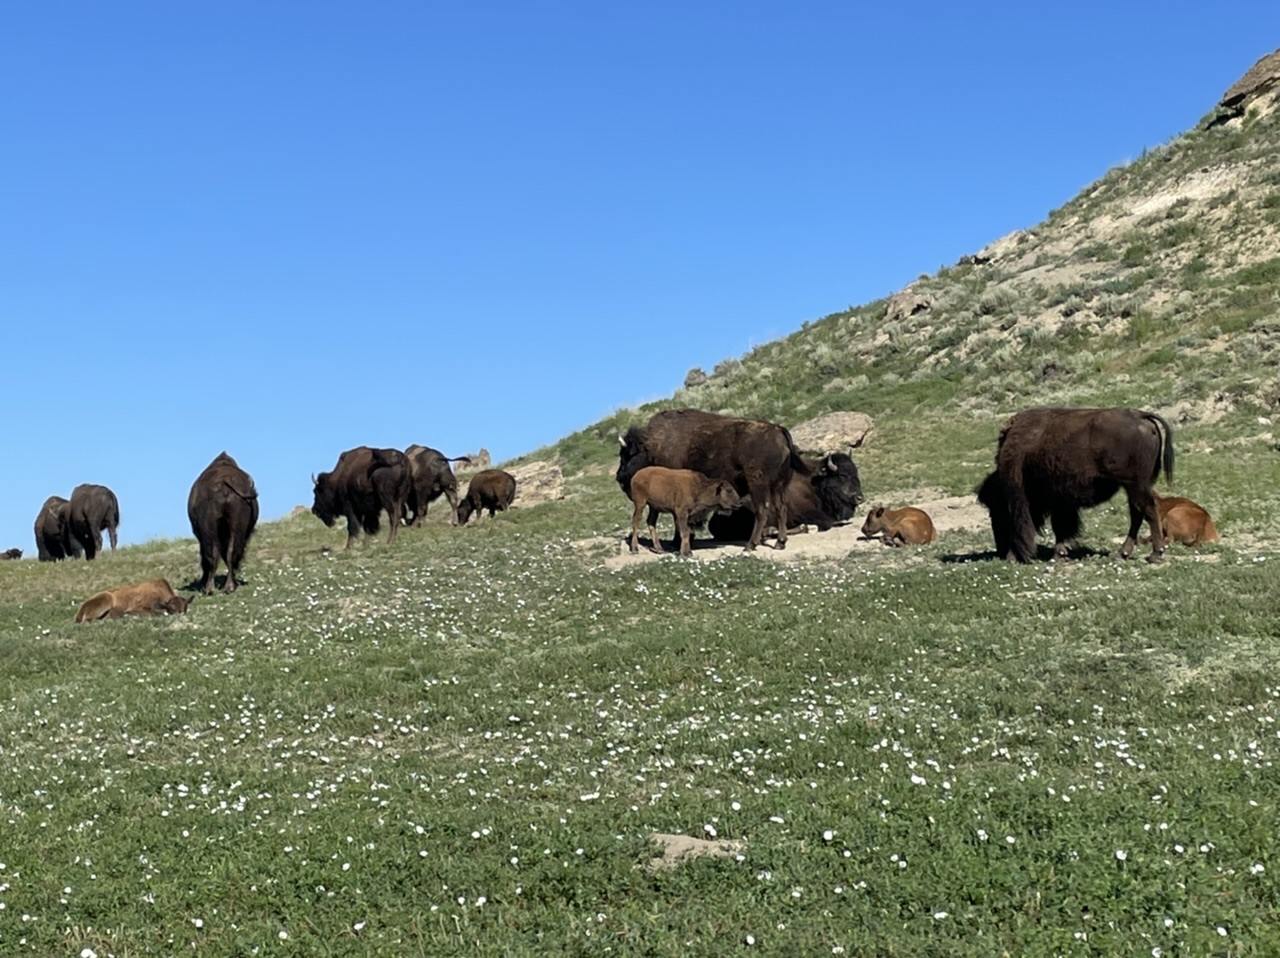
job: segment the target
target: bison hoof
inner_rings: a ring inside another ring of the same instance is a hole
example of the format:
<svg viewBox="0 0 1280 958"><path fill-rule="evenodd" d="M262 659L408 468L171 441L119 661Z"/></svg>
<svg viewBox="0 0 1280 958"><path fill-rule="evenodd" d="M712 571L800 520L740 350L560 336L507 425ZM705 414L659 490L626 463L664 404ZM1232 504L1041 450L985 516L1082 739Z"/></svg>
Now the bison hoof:
<svg viewBox="0 0 1280 958"><path fill-rule="evenodd" d="M1147 562L1154 564L1159 564L1165 562L1165 557L1163 552L1158 553L1154 552L1147 557Z"/></svg>

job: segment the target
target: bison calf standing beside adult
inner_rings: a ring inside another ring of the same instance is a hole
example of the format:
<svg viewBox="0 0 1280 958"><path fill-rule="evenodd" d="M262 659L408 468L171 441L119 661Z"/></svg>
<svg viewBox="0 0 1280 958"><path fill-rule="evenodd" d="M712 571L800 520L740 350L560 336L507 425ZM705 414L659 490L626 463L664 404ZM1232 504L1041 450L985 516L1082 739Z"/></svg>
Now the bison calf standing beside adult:
<svg viewBox="0 0 1280 958"><path fill-rule="evenodd" d="M378 449L362 446L342 453L333 471L313 476L314 496L312 512L331 528L338 517L346 516L348 537L344 548L350 548L361 528L369 535L376 535L380 526L380 512L386 510L390 527L387 542L394 542L409 493L411 478L409 464L404 454L394 449Z"/></svg>
<svg viewBox="0 0 1280 958"><path fill-rule="evenodd" d="M111 549L113 553L117 546L117 530L120 520L120 512L116 494L106 486L94 484L81 484L73 489L68 508L70 533L83 548L85 560L93 560L102 548L102 530L108 530Z"/></svg>
<svg viewBox="0 0 1280 958"><path fill-rule="evenodd" d="M808 468L802 460L786 428L772 422L727 417L698 410L688 409L656 413L643 429L632 427L621 439L620 459L616 479L630 497L630 479L643 467L654 465L697 471L710 478L730 481L738 493L750 495L756 518L746 548L759 546L766 523L772 518L779 527L778 549L785 548L788 513L784 492L794 473L808 474Z"/></svg>
<svg viewBox="0 0 1280 958"><path fill-rule="evenodd" d="M978 500L988 509L997 553L1011 561L1030 562L1035 556L1037 535L1048 517L1055 536L1054 554L1060 558L1081 531L1080 509L1107 501L1122 487L1128 496L1130 526L1119 555L1126 558L1132 554L1143 519L1150 523L1153 547L1148 561L1162 561L1165 542L1153 487L1162 467L1167 480L1172 480L1174 457L1172 430L1166 421L1156 414L1128 408L1079 409L1041 407L1018 412L1001 428L994 471L977 487Z"/></svg>
<svg viewBox="0 0 1280 958"><path fill-rule="evenodd" d="M230 593L238 587L237 575L248 541L254 530L259 514L258 496L252 478L224 451L217 456L196 479L190 491L188 502L188 516L199 547L202 576L199 588L207 595L214 591L215 575L220 559L228 568L223 591Z"/></svg>

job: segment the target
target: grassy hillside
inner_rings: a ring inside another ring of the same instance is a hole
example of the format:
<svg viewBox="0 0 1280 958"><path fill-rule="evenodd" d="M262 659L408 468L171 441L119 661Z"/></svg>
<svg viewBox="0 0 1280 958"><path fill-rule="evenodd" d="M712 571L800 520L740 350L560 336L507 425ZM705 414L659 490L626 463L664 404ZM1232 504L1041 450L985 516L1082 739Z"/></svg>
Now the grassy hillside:
<svg viewBox="0 0 1280 958"><path fill-rule="evenodd" d="M160 575L184 586L199 572L193 541L155 542L87 563L0 562L0 954L406 955L969 954L1277 954L1275 823L1280 807L1280 596L1276 573L1280 469L1276 438L1280 179L1278 114L1262 112L1237 125L1197 130L1100 181L1038 226L916 283L910 297L844 310L714 370L707 381L650 408L622 412L535 455L561 462L568 497L457 530L438 511L426 526L335 553L345 536L304 514L264 525L251 545L240 592L195 600L187 616L72 625L76 605L95 590ZM896 551L864 545L824 562L706 549L697 560L634 561L619 552L630 511L610 476L618 429L672 404L799 422L829 409L873 414L878 432L858 456L868 497L889 503L967 494L990 463L998 424L1014 409L1043 402L1136 404L1173 419L1179 456L1174 489L1210 507L1224 542L1194 552L1175 546L1158 568L1111 555L1125 527L1120 504L1089 511L1079 558L1023 568L992 560L981 524L948 529L933 546ZM654 834L706 840L713 854L669 864L659 856Z"/></svg>

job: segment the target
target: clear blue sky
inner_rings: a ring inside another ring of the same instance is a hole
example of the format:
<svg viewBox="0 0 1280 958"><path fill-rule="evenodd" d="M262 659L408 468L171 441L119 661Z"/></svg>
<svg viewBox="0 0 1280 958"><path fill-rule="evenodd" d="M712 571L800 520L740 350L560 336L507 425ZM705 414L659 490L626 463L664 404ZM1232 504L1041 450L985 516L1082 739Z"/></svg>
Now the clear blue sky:
<svg viewBox="0 0 1280 958"><path fill-rule="evenodd" d="M624 406L672 393L692 366L710 367L829 313L885 295L1012 230L1031 226L1105 172L1191 127L1256 59L1280 46L1280 2L897 3L809 2L317 2L99 2L9 3L0 22L0 360L4 393L0 443L0 545L35 553L31 525L44 498L86 481L110 484L121 498L123 542L190 534L184 507L191 480L223 448L256 478L265 520L311 501L310 478L352 445L432 445L451 457L486 445L498 461L533 450Z"/></svg>

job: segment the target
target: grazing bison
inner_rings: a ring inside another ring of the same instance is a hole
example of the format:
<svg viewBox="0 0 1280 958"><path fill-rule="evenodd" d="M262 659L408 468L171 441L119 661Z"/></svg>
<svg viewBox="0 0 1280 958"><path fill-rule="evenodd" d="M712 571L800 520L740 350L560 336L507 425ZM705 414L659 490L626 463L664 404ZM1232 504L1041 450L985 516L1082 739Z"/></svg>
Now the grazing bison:
<svg viewBox="0 0 1280 958"><path fill-rule="evenodd" d="M386 510L390 527L387 542L394 542L409 493L410 483L409 464L404 454L394 449L378 449L362 446L342 453L333 471L313 476L314 496L312 511L327 527L332 527L338 517L345 516L347 524L348 537L344 549L351 546L361 528L369 535L376 535L380 526L380 512Z"/></svg>
<svg viewBox="0 0 1280 958"><path fill-rule="evenodd" d="M1171 481L1175 455L1171 427L1155 413L1125 408L1028 408L1014 415L1000 431L995 468L976 489L979 501L988 509L997 553L1011 561L1030 562L1035 556L1037 534L1048 517L1055 536L1055 556L1065 556L1069 542L1081 532L1080 509L1106 502L1122 487L1128 496L1130 524L1119 554L1127 559L1132 553L1144 517L1152 529L1151 563L1162 561L1164 546L1153 486L1162 468Z"/></svg>
<svg viewBox="0 0 1280 958"><path fill-rule="evenodd" d="M248 541L254 530L259 514L258 496L252 478L224 451L217 456L195 480L189 494L187 510L193 533L198 541L202 576L199 587L207 596L214 591L215 573L221 560L228 568L223 591L230 593L238 587L237 575Z"/></svg>
<svg viewBox="0 0 1280 958"><path fill-rule="evenodd" d="M879 535L885 546L919 545L931 543L936 540L937 534L931 519L925 511L914 507L907 507L891 510L882 506L871 509L861 529L863 536L870 538Z"/></svg>
<svg viewBox="0 0 1280 958"><path fill-rule="evenodd" d="M22 550L18 548L11 548L0 554L0 560L17 560L22 558Z"/></svg>
<svg viewBox="0 0 1280 958"><path fill-rule="evenodd" d="M483 509L488 509L490 518L494 517L496 511L505 511L511 504L516 494L516 479L511 474L499 469L492 469L479 472L469 482L467 491L459 503L457 511L459 525L465 525L474 513L480 514Z"/></svg>
<svg viewBox="0 0 1280 958"><path fill-rule="evenodd" d="M795 472L786 487L784 494L791 531L810 524L815 525L819 531L827 531L838 523L846 521L854 516L858 504L864 501L857 466L847 453L832 453L820 459L803 459L809 475ZM746 541L754 527L755 516L748 502L743 507L728 515L718 514L711 517L707 529L715 539L722 541Z"/></svg>
<svg viewBox="0 0 1280 958"><path fill-rule="evenodd" d="M70 533L83 549L85 560L93 560L103 547L102 533L105 528L109 534L111 550L115 552L117 545L117 530L120 520L119 504L115 493L106 486L94 484L81 484L73 489L68 508Z"/></svg>
<svg viewBox="0 0 1280 958"><path fill-rule="evenodd" d="M698 471L710 478L730 481L740 495L749 495L757 514L746 547L749 551L759 545L767 522L772 517L780 530L776 548L785 548L788 511L784 492L794 473L809 476L809 468L800 456L786 427L771 422L728 417L692 409L656 413L644 428L633 427L620 437L621 446L616 479L629 496L631 477L642 468L653 465Z"/></svg>
<svg viewBox="0 0 1280 958"><path fill-rule="evenodd" d="M141 583L100 592L84 602L76 612L75 623L108 618L116 618L132 614L149 615L156 614L185 613L189 605L189 600L174 593L168 581L161 577Z"/></svg>
<svg viewBox="0 0 1280 958"><path fill-rule="evenodd" d="M1157 495L1156 497L1163 533L1166 539L1192 547L1208 542L1219 542L1219 536L1212 518L1206 510L1192 500L1182 497L1162 497ZM1145 543L1150 541L1151 536L1145 536L1141 541Z"/></svg>
<svg viewBox="0 0 1280 958"><path fill-rule="evenodd" d="M630 542L630 553L638 553L638 531L641 513L648 507L647 525L651 541L650 551L661 554L663 550L656 529L657 515L661 512L671 513L675 521L681 555L690 556L692 539L689 530L690 516L711 509L730 511L739 508L740 498L730 481L710 479L697 471L650 466L638 470L630 479L630 498L634 505Z"/></svg>
<svg viewBox="0 0 1280 958"><path fill-rule="evenodd" d="M38 561L57 561L66 558L79 557L83 554L79 542L71 535L70 524L69 501L61 496L50 496L43 505L35 521L34 529Z"/></svg>
<svg viewBox="0 0 1280 958"><path fill-rule="evenodd" d="M456 477L450 465L451 462L471 462L470 456L447 458L437 450L415 444L408 447L404 452L409 464L411 480L406 510L413 513L413 518L409 525L417 527L425 520L429 504L443 494L451 506L451 523L456 525L458 521L458 486Z"/></svg>

